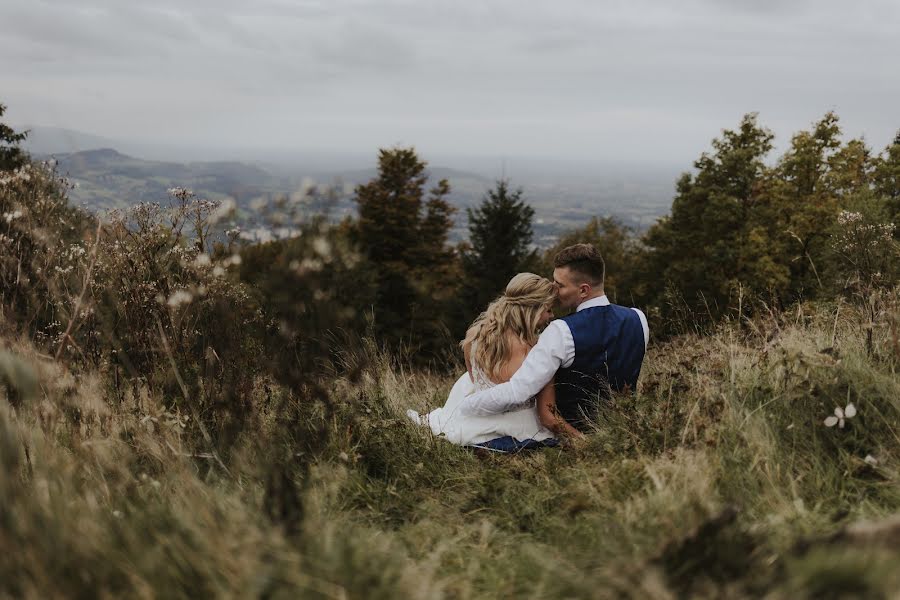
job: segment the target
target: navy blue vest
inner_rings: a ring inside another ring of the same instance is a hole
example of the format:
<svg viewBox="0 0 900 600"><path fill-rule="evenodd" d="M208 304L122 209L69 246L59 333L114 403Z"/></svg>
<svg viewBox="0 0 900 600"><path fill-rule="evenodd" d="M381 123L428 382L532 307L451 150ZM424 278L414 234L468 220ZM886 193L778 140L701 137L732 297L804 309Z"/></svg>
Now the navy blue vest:
<svg viewBox="0 0 900 600"><path fill-rule="evenodd" d="M621 391L627 388L635 390L645 351L645 339L640 317L634 309L611 304L587 308L563 318L571 330L575 345L575 356L571 366L557 370L555 382L557 408L561 416L576 427L584 426L583 414L594 415L598 401L609 397L611 391Z"/></svg>

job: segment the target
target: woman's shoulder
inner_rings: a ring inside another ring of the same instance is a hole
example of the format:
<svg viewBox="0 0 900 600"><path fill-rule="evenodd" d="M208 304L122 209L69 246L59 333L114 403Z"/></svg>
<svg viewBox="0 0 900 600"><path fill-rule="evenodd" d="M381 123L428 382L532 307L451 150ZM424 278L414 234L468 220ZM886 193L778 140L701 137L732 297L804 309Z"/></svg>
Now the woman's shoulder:
<svg viewBox="0 0 900 600"><path fill-rule="evenodd" d="M517 357L523 357L527 355L531 348L531 346L519 337L511 334L508 334L508 341L510 352L510 358Z"/></svg>
<svg viewBox="0 0 900 600"><path fill-rule="evenodd" d="M521 365L532 347L515 335L508 338L508 355L499 373L501 377L502 382L508 381Z"/></svg>

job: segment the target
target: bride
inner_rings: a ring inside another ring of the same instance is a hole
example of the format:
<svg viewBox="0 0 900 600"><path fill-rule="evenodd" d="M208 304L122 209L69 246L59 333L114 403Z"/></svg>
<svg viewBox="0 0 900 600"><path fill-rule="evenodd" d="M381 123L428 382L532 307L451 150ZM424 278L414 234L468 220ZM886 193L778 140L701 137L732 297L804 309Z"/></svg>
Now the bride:
<svg viewBox="0 0 900 600"><path fill-rule="evenodd" d="M458 409L461 400L470 394L508 381L520 366L537 340L539 331L552 319L551 308L556 298L555 286L547 279L531 273L520 273L511 279L502 295L495 299L472 324L460 344L464 352L467 370L455 383L444 406L422 416L410 409L407 414L415 423L430 427L433 433L459 445L480 447L507 452L540 445L555 445L559 436L582 437L580 433L556 413L554 384L551 380L529 404L522 408L493 416L464 416Z"/></svg>

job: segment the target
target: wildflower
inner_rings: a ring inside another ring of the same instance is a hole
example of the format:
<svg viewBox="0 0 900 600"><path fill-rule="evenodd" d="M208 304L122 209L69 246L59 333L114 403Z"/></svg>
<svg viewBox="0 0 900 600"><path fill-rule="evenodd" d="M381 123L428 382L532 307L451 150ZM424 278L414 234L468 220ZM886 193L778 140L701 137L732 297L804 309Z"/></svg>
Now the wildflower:
<svg viewBox="0 0 900 600"><path fill-rule="evenodd" d="M876 458L873 456L869 454L868 453L864 459L864 462L872 466L877 466L878 462Z"/></svg>
<svg viewBox="0 0 900 600"><path fill-rule="evenodd" d="M329 256L331 252L331 246L327 239L323 237L317 237L313 242L313 248L316 253L322 256Z"/></svg>
<svg viewBox="0 0 900 600"><path fill-rule="evenodd" d="M862 220L862 214L858 212L854 212L843 210L838 214L838 223L843 226L858 222Z"/></svg>
<svg viewBox="0 0 900 600"><path fill-rule="evenodd" d="M242 261L240 254L233 254L223 262L225 266L237 265L240 265Z"/></svg>
<svg viewBox="0 0 900 600"><path fill-rule="evenodd" d="M170 196L182 198L182 197L186 198L194 196L192 190L182 187L174 187L168 189L167 192Z"/></svg>
<svg viewBox="0 0 900 600"><path fill-rule="evenodd" d="M14 220L22 217L23 213L19 210L14 210L16 211L4 213L3 217L5 218L6 223L10 223Z"/></svg>
<svg viewBox="0 0 900 600"><path fill-rule="evenodd" d="M230 198L227 198L219 204L211 213L209 217L209 223L216 223L229 217L233 214L236 208L236 203L234 199Z"/></svg>
<svg viewBox="0 0 900 600"><path fill-rule="evenodd" d="M210 256L204 253L199 253L194 260L194 264L199 267L200 266L206 266L210 264L211 261Z"/></svg>
<svg viewBox="0 0 900 600"><path fill-rule="evenodd" d="M189 292L185 290L177 290L168 298L167 303L170 307L176 308L182 304L186 304L191 302L193 298Z"/></svg>
<svg viewBox="0 0 900 600"><path fill-rule="evenodd" d="M834 416L829 416L824 420L824 424L828 427L833 427L836 423L841 428L843 428L845 424L845 420L854 417L857 413L856 409L853 403L848 403L846 407L843 409L836 407L834 412Z"/></svg>

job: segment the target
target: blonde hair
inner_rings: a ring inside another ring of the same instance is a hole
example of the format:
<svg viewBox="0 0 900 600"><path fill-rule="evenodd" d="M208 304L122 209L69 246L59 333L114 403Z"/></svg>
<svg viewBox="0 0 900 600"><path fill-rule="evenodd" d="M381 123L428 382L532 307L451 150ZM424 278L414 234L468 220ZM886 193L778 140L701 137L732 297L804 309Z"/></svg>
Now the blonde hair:
<svg viewBox="0 0 900 600"><path fill-rule="evenodd" d="M473 358L480 368L493 380L498 379L501 369L511 354L510 334L531 347L537 342L539 321L542 313L556 298L556 289L552 282L545 278L531 273L520 273L513 277L507 285L504 293L492 302L487 308L472 324L460 344L464 351L469 351L475 342L475 354Z"/></svg>

